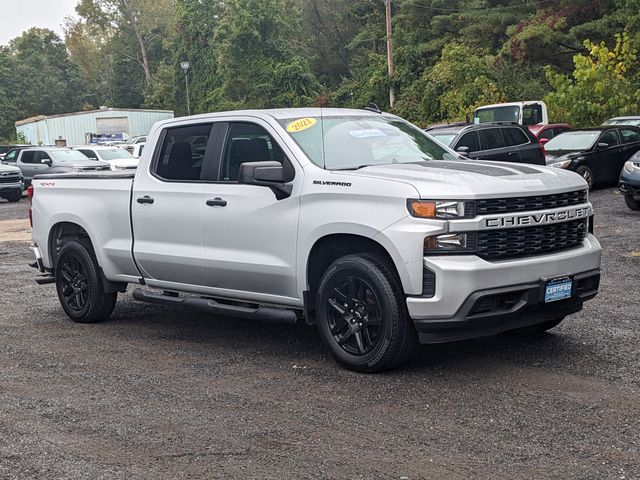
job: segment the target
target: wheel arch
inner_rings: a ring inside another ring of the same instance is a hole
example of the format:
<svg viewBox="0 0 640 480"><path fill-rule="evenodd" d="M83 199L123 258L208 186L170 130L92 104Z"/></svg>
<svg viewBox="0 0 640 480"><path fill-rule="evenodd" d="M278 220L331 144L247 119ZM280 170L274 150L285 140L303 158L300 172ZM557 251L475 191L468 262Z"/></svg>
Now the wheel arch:
<svg viewBox="0 0 640 480"><path fill-rule="evenodd" d="M351 254L366 253L379 255L387 259L402 285L402 278L391 253L378 241L370 237L352 233L331 233L323 236L315 241L309 252L306 260L304 301L307 320L310 324L314 323L315 299L318 285L323 274L329 266L337 259Z"/></svg>

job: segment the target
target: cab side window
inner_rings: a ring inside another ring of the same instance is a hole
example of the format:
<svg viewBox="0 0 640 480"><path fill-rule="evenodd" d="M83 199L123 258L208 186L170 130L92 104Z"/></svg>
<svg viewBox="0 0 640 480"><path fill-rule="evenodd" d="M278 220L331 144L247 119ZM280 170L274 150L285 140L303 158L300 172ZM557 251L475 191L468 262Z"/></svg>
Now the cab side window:
<svg viewBox="0 0 640 480"><path fill-rule="evenodd" d="M630 129L621 129L620 134L622 138L622 142L625 143L631 143L640 141L640 132Z"/></svg>
<svg viewBox="0 0 640 480"><path fill-rule="evenodd" d="M97 155L94 151L90 150L83 149L79 149L79 151L85 155L88 159L93 160L98 160Z"/></svg>
<svg viewBox="0 0 640 480"><path fill-rule="evenodd" d="M619 144L618 134L617 134L616 130L611 130L606 132L602 135L602 136L599 142L608 144L609 147L615 146Z"/></svg>
<svg viewBox="0 0 640 480"><path fill-rule="evenodd" d="M31 164L37 163L36 162L36 155L37 151L23 151L20 159L22 163Z"/></svg>
<svg viewBox="0 0 640 480"><path fill-rule="evenodd" d="M506 146L514 146L521 145L529 143L529 139L523 131L517 128L506 128L502 130L505 141Z"/></svg>
<svg viewBox="0 0 640 480"><path fill-rule="evenodd" d="M269 161L276 161L284 165L286 156L278 144L264 128L258 125L249 123L230 123L225 141L220 170L220 181L237 182L239 178L239 171L241 163Z"/></svg>
<svg viewBox="0 0 640 480"><path fill-rule="evenodd" d="M159 177L165 180L176 181L197 181L201 179L205 155L212 128L211 124L193 125L166 129L160 153L153 167L153 172Z"/></svg>
<svg viewBox="0 0 640 480"><path fill-rule="evenodd" d="M457 145L456 144L456 149L463 147L467 147L469 152L475 152L480 150L480 145L478 136L477 132L468 132L461 137Z"/></svg>
<svg viewBox="0 0 640 480"><path fill-rule="evenodd" d="M20 150L15 150L10 150L6 155L4 159L5 164L6 163L14 163L16 162L19 151Z"/></svg>

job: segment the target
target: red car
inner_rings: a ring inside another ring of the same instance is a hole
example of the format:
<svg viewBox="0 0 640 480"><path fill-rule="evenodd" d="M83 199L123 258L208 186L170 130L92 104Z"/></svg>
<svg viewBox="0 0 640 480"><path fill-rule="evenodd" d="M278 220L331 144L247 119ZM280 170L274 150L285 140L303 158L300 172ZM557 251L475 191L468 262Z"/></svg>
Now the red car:
<svg viewBox="0 0 640 480"><path fill-rule="evenodd" d="M537 124L528 126L529 129L539 141L541 145L543 145L550 140L559 134L568 130L572 128L569 124L558 123L556 124Z"/></svg>

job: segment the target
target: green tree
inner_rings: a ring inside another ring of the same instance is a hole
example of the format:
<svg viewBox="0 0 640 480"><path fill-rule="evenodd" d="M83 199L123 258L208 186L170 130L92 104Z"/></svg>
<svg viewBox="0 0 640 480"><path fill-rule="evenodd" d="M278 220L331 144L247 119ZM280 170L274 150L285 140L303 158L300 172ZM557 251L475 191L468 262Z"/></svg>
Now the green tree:
<svg viewBox="0 0 640 480"><path fill-rule="evenodd" d="M604 42L595 44L588 40L583 43L588 54L578 54L574 56L575 67L572 75L565 75L557 73L551 69L547 70L548 80L554 90L544 99L550 106L552 117L558 121L564 121L577 126L588 126L597 125L611 116L630 114L637 114L640 106L640 72L637 66L637 47L626 32L615 36L615 46L609 49Z"/></svg>

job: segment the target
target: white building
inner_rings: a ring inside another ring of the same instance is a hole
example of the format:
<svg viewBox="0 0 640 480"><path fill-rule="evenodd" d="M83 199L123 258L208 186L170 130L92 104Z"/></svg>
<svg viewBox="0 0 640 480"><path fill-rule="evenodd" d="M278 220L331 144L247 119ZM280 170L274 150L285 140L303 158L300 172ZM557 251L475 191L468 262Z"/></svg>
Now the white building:
<svg viewBox="0 0 640 480"><path fill-rule="evenodd" d="M70 113L66 114L34 117L18 121L15 124L18 134L23 134L27 142L34 145L80 145L89 143L91 137L101 136L110 136L127 138L139 135L147 135L155 122L174 118L174 112L165 110L123 109L103 107L99 110Z"/></svg>

